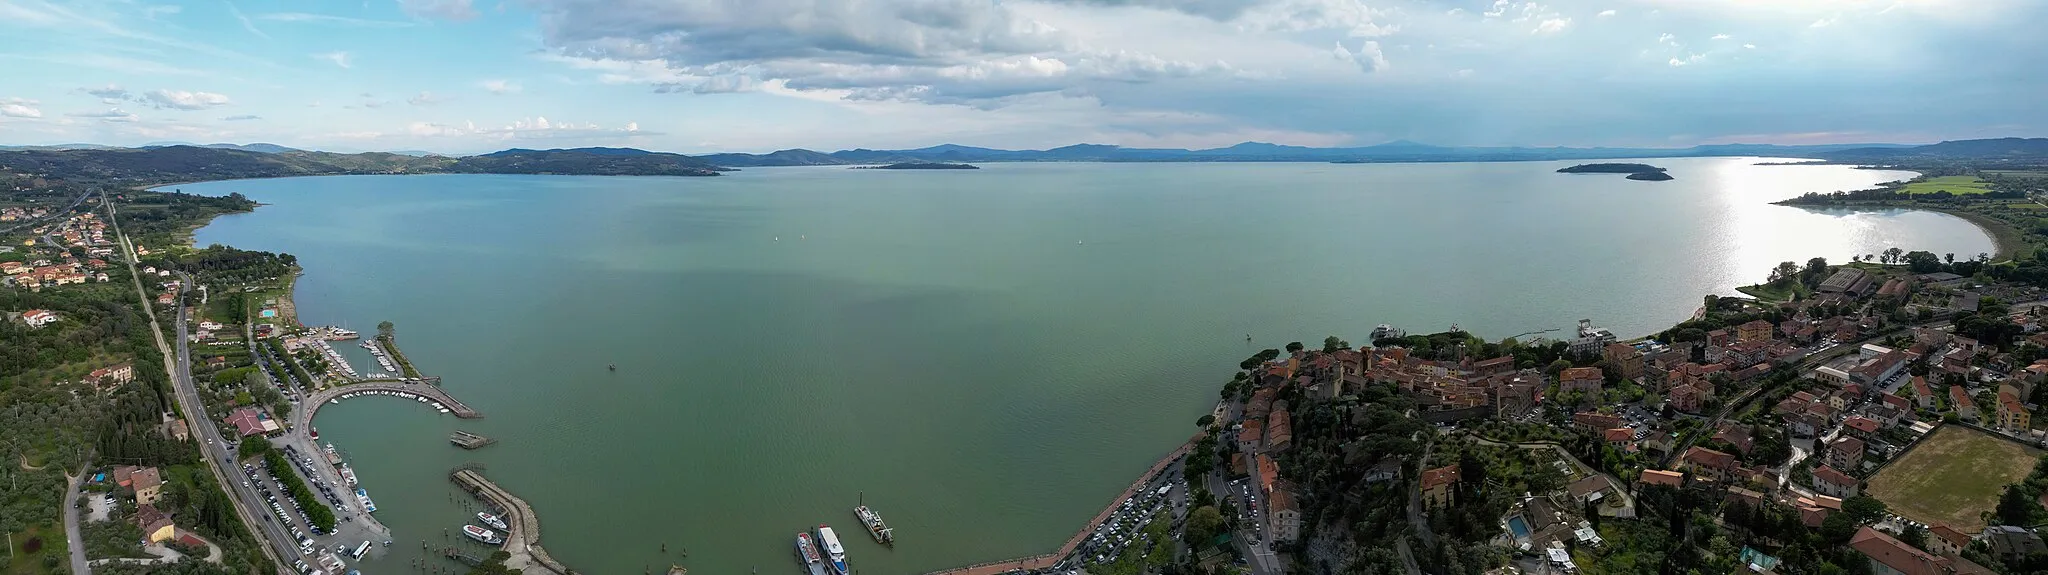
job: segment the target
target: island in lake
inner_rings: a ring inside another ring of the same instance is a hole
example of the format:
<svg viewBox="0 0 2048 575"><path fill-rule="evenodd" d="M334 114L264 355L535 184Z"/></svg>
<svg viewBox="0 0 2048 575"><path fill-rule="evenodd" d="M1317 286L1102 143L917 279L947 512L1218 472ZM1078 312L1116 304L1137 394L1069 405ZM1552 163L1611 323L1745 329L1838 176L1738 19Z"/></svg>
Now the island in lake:
<svg viewBox="0 0 2048 575"><path fill-rule="evenodd" d="M1665 168L1636 163L1596 163L1577 165L1557 170L1558 173L1616 173L1627 174L1626 178L1631 180L1664 181L1675 179L1667 173Z"/></svg>
<svg viewBox="0 0 2048 575"><path fill-rule="evenodd" d="M961 163L927 162L905 162L878 166L861 166L853 169L913 170L968 170L979 169L978 166Z"/></svg>

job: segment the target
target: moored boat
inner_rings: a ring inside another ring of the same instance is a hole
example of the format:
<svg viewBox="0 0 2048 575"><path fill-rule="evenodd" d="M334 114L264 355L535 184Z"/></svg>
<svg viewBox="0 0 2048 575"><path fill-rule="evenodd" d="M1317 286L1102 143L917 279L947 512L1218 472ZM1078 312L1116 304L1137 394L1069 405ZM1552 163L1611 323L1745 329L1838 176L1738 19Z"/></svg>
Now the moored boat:
<svg viewBox="0 0 2048 575"><path fill-rule="evenodd" d="M497 533L489 529L473 525L463 525L463 534L474 540L488 544L501 544L504 540Z"/></svg>
<svg viewBox="0 0 2048 575"><path fill-rule="evenodd" d="M881 544L893 546L893 529L888 526L879 515L870 508L862 504L853 509L857 517L867 529L875 540Z"/></svg>
<svg viewBox="0 0 2048 575"><path fill-rule="evenodd" d="M508 526L504 520L498 516L485 512L480 511L476 515L479 520L490 527L500 530L509 530Z"/></svg>
<svg viewBox="0 0 2048 575"><path fill-rule="evenodd" d="M809 534L804 532L798 532L796 542L797 558L805 567L808 575L828 575L820 553Z"/></svg>
<svg viewBox="0 0 2048 575"><path fill-rule="evenodd" d="M817 546L825 557L832 575L849 575L849 570L843 547L833 531L828 525L821 524L816 529Z"/></svg>

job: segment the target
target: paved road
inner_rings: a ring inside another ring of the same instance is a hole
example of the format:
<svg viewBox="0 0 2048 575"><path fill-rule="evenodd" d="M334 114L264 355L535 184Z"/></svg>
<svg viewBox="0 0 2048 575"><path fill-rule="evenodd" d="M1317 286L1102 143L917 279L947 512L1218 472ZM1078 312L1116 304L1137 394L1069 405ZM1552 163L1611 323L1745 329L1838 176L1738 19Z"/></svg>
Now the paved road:
<svg viewBox="0 0 2048 575"><path fill-rule="evenodd" d="M71 573L75 575L91 575L90 567L86 557L85 542L81 535L79 513L77 506L80 492L80 483L90 467L89 463L75 475L67 475L67 488L64 500L64 522L70 557Z"/></svg>
<svg viewBox="0 0 2048 575"><path fill-rule="evenodd" d="M144 311L149 318L159 351L165 355L166 368L172 379L176 408L186 416L193 437L198 441L205 462L217 481L230 495L238 516L264 544L260 546L281 574L291 574L290 561L302 559L292 541L273 521L261 520L267 512L253 489L242 484L240 469L230 466L227 472L221 468L232 460L213 418L208 414L191 378L187 309L182 305L178 305L175 326L176 353L172 352L154 313L153 303L141 283L132 244L120 228L111 203L102 192L102 205L106 207L109 223L126 256L124 260ZM190 288L190 276L181 276L181 290Z"/></svg>

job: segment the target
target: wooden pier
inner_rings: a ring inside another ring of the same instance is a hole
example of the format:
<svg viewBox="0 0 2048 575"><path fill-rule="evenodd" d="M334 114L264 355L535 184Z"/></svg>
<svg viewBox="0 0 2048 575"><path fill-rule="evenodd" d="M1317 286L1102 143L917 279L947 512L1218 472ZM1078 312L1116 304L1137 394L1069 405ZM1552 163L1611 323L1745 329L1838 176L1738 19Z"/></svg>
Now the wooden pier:
<svg viewBox="0 0 2048 575"><path fill-rule="evenodd" d="M551 557L539 544L540 531L536 514L528 504L486 479L478 469L460 468L451 474L451 480L468 492L503 511L508 527L503 549L513 556L507 563L508 567L525 570L529 573L542 572L558 575L579 575Z"/></svg>
<svg viewBox="0 0 2048 575"><path fill-rule="evenodd" d="M495 439L462 430L456 430L451 434L449 438L452 443L463 448L472 450L480 448L490 444L495 443Z"/></svg>

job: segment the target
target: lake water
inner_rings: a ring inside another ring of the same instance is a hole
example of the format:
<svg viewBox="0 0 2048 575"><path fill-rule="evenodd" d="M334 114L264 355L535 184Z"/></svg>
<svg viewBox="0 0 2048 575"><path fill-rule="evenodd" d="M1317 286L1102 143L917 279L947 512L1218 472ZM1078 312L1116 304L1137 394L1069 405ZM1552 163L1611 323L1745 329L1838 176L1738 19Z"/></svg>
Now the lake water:
<svg viewBox="0 0 2048 575"><path fill-rule="evenodd" d="M1628 337L1649 334L1691 315L1703 296L1760 280L1775 262L1821 256L1837 261L1895 246L1968 256L1993 249L1985 234L1959 218L1927 212L1829 213L1766 204L1803 192L1856 189L1911 174L1822 166L1755 166L1756 159L1658 159L1678 179L1667 183L1551 173L1566 163L1396 164L991 164L978 171L881 171L834 168L757 168L715 178L492 176L358 176L178 185L197 194L240 192L268 204L253 213L223 217L199 232L197 241L295 253L307 270L296 297L302 320L366 330L391 319L410 358L488 418L463 423L402 400L356 399L321 411L322 436L348 452L399 543L365 571L394 572L469 516L450 495L449 468L472 461L539 510L549 551L584 573L632 573L678 562L704 573L790 573L793 534L823 522L839 526L855 568L871 573L906 573L1050 551L1156 458L1189 437L1239 360L1261 348L1337 335L1359 342L1380 322L1426 334L1456 324L1490 338L1566 327L1585 317ZM896 527L898 547L887 551L862 535L849 509L861 495ZM444 437L458 427L501 439L479 452L456 450Z"/></svg>

